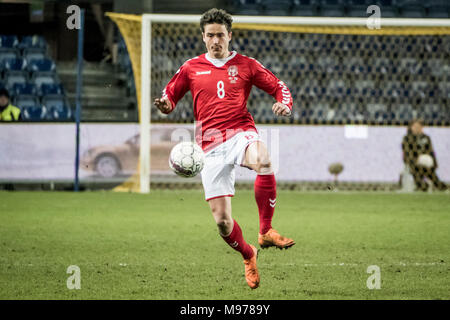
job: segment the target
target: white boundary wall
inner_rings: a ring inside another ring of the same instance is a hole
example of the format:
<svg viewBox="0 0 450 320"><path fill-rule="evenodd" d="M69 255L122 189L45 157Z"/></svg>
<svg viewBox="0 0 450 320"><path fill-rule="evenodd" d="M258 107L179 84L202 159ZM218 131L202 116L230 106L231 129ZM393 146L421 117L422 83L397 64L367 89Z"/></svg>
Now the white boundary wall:
<svg viewBox="0 0 450 320"><path fill-rule="evenodd" d="M344 171L339 177L339 181L365 183L375 182L386 183L396 183L403 168L401 141L406 132L406 127L360 126L346 126L258 125L258 129L262 138L268 146L278 182L324 182L333 181L333 176L327 171L330 163L339 162L344 165ZM73 124L46 124L14 124L0 125L0 182L31 181L73 181L74 155L75 145ZM138 145L134 146L130 141L140 133L139 125L134 123L115 124L111 123L99 124L81 124L80 167L80 182L103 182L111 179L102 177L94 169L94 158L103 153L111 154L120 158L122 170L115 180L121 183L136 171L139 154ZM152 176L162 180L192 183L200 181L200 177L189 179L177 177L168 167L168 156L171 148L182 136L192 140L194 128L193 124L153 124L151 129L152 161ZM439 166L436 173L444 181L450 182L450 127L425 127L424 131L431 137ZM247 169L238 167L236 171L236 181L254 181L255 173ZM90 168L84 168L85 163L89 163Z"/></svg>

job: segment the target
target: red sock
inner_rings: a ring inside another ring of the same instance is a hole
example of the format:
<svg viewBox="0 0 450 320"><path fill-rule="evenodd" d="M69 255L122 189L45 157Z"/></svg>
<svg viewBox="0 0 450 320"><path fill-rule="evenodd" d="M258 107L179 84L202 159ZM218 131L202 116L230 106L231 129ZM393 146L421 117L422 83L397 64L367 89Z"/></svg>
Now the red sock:
<svg viewBox="0 0 450 320"><path fill-rule="evenodd" d="M255 197L259 211L260 229L260 233L264 234L272 228L271 224L274 211L276 203L276 181L273 173L269 175L257 175L254 186L255 193Z"/></svg>
<svg viewBox="0 0 450 320"><path fill-rule="evenodd" d="M233 231L227 236L226 237L222 236L223 239L235 250L239 251L242 255L244 259L249 259L255 254L249 244L246 243L243 237L242 231L238 224L234 219Z"/></svg>

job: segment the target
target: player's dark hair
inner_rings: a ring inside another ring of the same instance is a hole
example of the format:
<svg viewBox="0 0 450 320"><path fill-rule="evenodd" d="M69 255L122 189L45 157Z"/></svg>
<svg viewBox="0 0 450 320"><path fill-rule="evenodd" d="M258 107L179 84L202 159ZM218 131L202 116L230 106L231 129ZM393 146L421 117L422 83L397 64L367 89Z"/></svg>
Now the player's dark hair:
<svg viewBox="0 0 450 320"><path fill-rule="evenodd" d="M226 11L222 9L212 8L204 13L201 17L200 22L201 31L204 32L204 29L205 25L209 24L213 24L215 23L225 25L226 28L228 32L231 32L232 24L232 19L231 15L226 12Z"/></svg>
<svg viewBox="0 0 450 320"><path fill-rule="evenodd" d="M4 96L8 98L10 98L10 96L8 90L4 89L6 88L1 88L0 91L0 96Z"/></svg>

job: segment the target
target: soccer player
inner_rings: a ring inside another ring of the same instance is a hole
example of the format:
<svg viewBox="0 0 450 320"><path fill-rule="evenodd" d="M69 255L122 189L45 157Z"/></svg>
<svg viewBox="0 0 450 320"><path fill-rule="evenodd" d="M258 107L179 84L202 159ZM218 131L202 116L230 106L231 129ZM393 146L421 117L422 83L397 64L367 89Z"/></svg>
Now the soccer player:
<svg viewBox="0 0 450 320"><path fill-rule="evenodd" d="M161 112L168 114L174 109L177 102L190 90L193 97L196 126L196 140L205 152L205 163L201 175L205 194L220 234L231 247L241 253L244 260L246 282L253 290L259 286L260 279L256 263L257 249L245 241L240 227L232 217L231 198L234 194L235 172L236 165L245 167L255 171L257 175L254 185L255 197L259 212L260 228L258 238L259 245L263 248L271 247L288 248L295 244L294 240L281 236L271 225L276 203L276 183L269 155L265 145L260 139L253 119L246 105L253 84L277 99L271 109L276 116L290 116L293 103L288 87L255 59L240 54L235 51L229 52L229 45L232 35L232 17L225 11L214 8L204 13L201 18L200 25L207 52L185 62L169 82L163 91L162 97L155 99L154 104Z"/></svg>
<svg viewBox="0 0 450 320"><path fill-rule="evenodd" d="M415 119L410 123L407 135L405 135L402 141L403 161L408 166L410 171L414 178L415 183L418 190L424 191L428 191L428 185L424 179L426 177L431 180L435 187L440 190L447 190L447 185L438 178L436 171L438 165L433 146L430 137L423 132L423 123L420 119ZM433 166L430 168L426 168L418 165L417 160L420 154L426 154L431 156L433 160Z"/></svg>

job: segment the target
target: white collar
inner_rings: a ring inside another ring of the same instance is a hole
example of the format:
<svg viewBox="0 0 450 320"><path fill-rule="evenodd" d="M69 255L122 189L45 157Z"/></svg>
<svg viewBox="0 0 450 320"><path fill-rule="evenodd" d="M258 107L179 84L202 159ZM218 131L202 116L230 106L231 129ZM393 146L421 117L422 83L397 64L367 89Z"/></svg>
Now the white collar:
<svg viewBox="0 0 450 320"><path fill-rule="evenodd" d="M225 65L227 62L235 57L237 53L236 51L232 51L230 55L228 57L221 59L211 58L208 53L205 54L205 58L215 66L217 67L221 67Z"/></svg>

